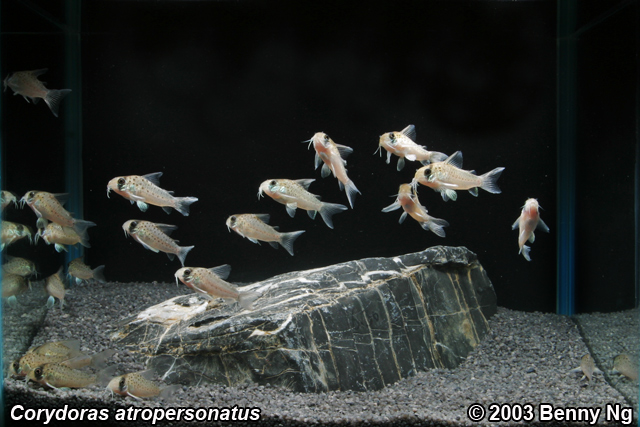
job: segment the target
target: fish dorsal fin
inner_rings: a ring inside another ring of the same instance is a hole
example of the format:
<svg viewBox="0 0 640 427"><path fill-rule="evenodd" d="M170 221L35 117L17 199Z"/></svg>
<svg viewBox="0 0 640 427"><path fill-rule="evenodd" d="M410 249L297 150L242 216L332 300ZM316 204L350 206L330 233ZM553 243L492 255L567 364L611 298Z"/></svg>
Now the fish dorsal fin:
<svg viewBox="0 0 640 427"><path fill-rule="evenodd" d="M209 269L209 271L221 278L221 279L226 280L228 277L231 271L231 266L227 264L215 267Z"/></svg>
<svg viewBox="0 0 640 427"><path fill-rule="evenodd" d="M58 201L61 205L63 205L67 202L69 198L69 194L67 193L54 193L56 194L52 194Z"/></svg>
<svg viewBox="0 0 640 427"><path fill-rule="evenodd" d="M46 68L42 69L34 70L30 71L30 74L35 77L39 76L47 72L48 70L48 68Z"/></svg>
<svg viewBox="0 0 640 427"><path fill-rule="evenodd" d="M462 152L461 151L457 151L454 153L445 160L444 163L449 164L458 168L462 168L463 160Z"/></svg>
<svg viewBox="0 0 640 427"><path fill-rule="evenodd" d="M309 187L311 183L312 183L316 180L314 179L297 179L299 180L295 180L295 182L302 186L305 190L308 190Z"/></svg>
<svg viewBox="0 0 640 427"><path fill-rule="evenodd" d="M147 179L149 181L153 184L157 186L159 186L159 181L160 177L164 174L162 172L158 172L156 173L151 173L143 176L143 178Z"/></svg>
<svg viewBox="0 0 640 427"><path fill-rule="evenodd" d="M353 149L350 147L338 144L336 144L336 146L342 158L345 158L353 152Z"/></svg>
<svg viewBox="0 0 640 427"><path fill-rule="evenodd" d="M255 215L258 219L266 224L268 224L270 220L270 215L268 214L255 214Z"/></svg>
<svg viewBox="0 0 640 427"><path fill-rule="evenodd" d="M401 131L401 133L413 141L415 141L416 137L415 125L410 124Z"/></svg>
<svg viewBox="0 0 640 427"><path fill-rule="evenodd" d="M168 236L175 230L178 228L178 227L174 225L170 225L166 224L155 223L154 225L164 233Z"/></svg>

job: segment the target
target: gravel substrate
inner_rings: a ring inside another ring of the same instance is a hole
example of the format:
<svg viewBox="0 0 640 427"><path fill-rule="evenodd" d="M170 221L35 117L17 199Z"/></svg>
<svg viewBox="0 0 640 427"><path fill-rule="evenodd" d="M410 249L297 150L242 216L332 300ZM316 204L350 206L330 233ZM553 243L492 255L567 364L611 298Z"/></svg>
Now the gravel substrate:
<svg viewBox="0 0 640 427"><path fill-rule="evenodd" d="M401 381L383 390L372 392L333 392L318 394L296 393L267 386L247 385L241 388L218 385L183 386L168 403L160 399L140 401L129 398L113 397L97 386L75 390L45 390L36 385L13 379L5 379L5 411L8 425L15 425L9 415L27 415L26 409L49 408L101 408L110 420L94 422L93 426L114 425L117 413L133 416L135 409L153 408L137 414L137 422L127 425L152 425L152 420L145 419L154 412L159 415L169 408L219 408L223 414L222 408L259 408L261 422L270 425L339 424L362 425L504 425L509 423L488 422L488 412L481 422L472 422L466 413L470 405L478 403L488 410L491 404L531 404L538 422L542 403L559 408L602 408L598 422L606 424L606 405L631 406L625 396L608 384L602 375L595 375L591 383L570 370L580 365L580 359L588 350L575 322L570 318L549 314L521 312L500 308L490 321L491 331L462 364L454 370L432 370ZM111 283L76 286L68 295L64 310L38 308L46 297L34 292L19 299L26 307L4 308L4 358L11 361L32 346L55 340L78 339L82 344L81 349L91 354L113 347L117 352L111 361L119 367L117 374L145 369L144 360L126 349L115 347L108 338L122 319L174 296L189 293L187 288L171 283ZM638 348L638 311L597 315L582 320L582 327L590 331L592 344L598 339L613 341L607 334L619 337L634 337L623 350L630 352ZM622 348L612 347L594 354L603 371L609 371L611 357ZM187 426L206 424L185 420L187 412L183 410L180 421L158 421L155 425ZM568 421L511 424L574 425ZM70 425L69 421L54 421L45 425ZM635 392L637 406L638 382L629 385ZM205 414L202 410L190 414L196 417ZM248 420L234 425L254 424ZM78 416L76 412L68 412L66 416ZM503 416L512 411L503 408ZM30 333L36 333L29 343Z"/></svg>

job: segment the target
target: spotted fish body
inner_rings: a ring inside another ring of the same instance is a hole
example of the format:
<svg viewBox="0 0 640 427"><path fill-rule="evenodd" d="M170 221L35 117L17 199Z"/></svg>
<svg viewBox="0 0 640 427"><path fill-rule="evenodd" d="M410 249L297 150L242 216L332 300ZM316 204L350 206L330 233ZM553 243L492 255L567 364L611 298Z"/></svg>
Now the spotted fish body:
<svg viewBox="0 0 640 427"><path fill-rule="evenodd" d="M319 197L307 191L310 184L316 180L312 179L291 180L285 179L272 179L264 181L260 186L258 196L259 197L265 194L280 203L285 204L288 214L292 217L294 216L297 208L307 210L310 217L314 219L317 212L320 213L323 219L329 228L333 228L332 217L335 214L348 209L345 205L329 203L320 201Z"/></svg>
<svg viewBox="0 0 640 427"><path fill-rule="evenodd" d="M4 91L8 87L12 89L15 95L21 95L28 103L30 98L35 105L42 98L48 106L55 117L58 117L59 102L72 91L69 89L63 89L59 90L51 89L47 89L42 81L38 80L38 76L44 74L48 69L37 70L16 72L7 76L4 81Z"/></svg>
<svg viewBox="0 0 640 427"><path fill-rule="evenodd" d="M405 158L410 161L419 161L425 164L446 160L447 156L441 152L429 151L423 146L419 145L414 142L416 138L415 125L409 125L400 132L388 132L380 136L378 150L384 149L387 150L387 158L386 163L390 164L391 154L398 155L397 171L403 170Z"/></svg>
<svg viewBox="0 0 640 427"><path fill-rule="evenodd" d="M24 258L18 257L8 257L8 260L2 266L3 270L7 273L14 274L24 277L28 277L37 274L35 264L33 261Z"/></svg>
<svg viewBox="0 0 640 427"><path fill-rule="evenodd" d="M223 265L209 269L198 267L185 267L178 270L175 274L176 280L183 282L186 286L195 291L213 298L234 299L245 309L252 309L252 304L261 294L249 291L245 292L238 290L236 286L225 281L229 274L231 269L230 265Z"/></svg>
<svg viewBox="0 0 640 427"><path fill-rule="evenodd" d="M71 368L61 363L46 363L35 368L28 373L28 378L44 386L55 388L67 387L70 388L85 388L99 381L99 375Z"/></svg>
<svg viewBox="0 0 640 427"><path fill-rule="evenodd" d="M47 303L47 307L52 308L55 302L55 298L58 298L60 301L60 308L62 311L64 304L64 300L66 292L62 278L62 268L61 266L57 273L50 276L45 279L45 288L46 292L50 295Z"/></svg>
<svg viewBox="0 0 640 427"><path fill-rule="evenodd" d="M293 243L305 230L299 231L283 233L278 231L275 227L268 225L270 216L267 214L239 214L230 216L225 223L229 229L233 230L241 236L247 238L254 243L261 241L269 242L274 248L278 247L278 243L281 245L293 256Z"/></svg>
<svg viewBox="0 0 640 427"><path fill-rule="evenodd" d="M398 195L396 201L382 210L384 212L389 212L398 209L402 207L404 211L400 218L399 222L402 223L406 218L408 214L417 221L423 229L432 231L437 235L441 237L445 237L444 227L449 226L447 221L430 216L426 208L421 205L416 194L414 193L410 184L402 184L399 188Z"/></svg>
<svg viewBox="0 0 640 427"><path fill-rule="evenodd" d="M638 367L637 360L635 363L632 359L628 354L624 353L619 355L614 358L613 370L612 373L622 375L634 381L638 381Z"/></svg>
<svg viewBox="0 0 640 427"><path fill-rule="evenodd" d="M106 282L103 272L105 266L103 265L99 266L94 269L92 269L87 265L83 263L80 257L78 257L70 262L68 266L68 274L76 279L76 283L81 283L82 281L95 280L101 282Z"/></svg>
<svg viewBox="0 0 640 427"><path fill-rule="evenodd" d="M71 227L79 236L83 236L87 228L97 225L90 221L86 221L73 218L71 215L63 206L68 198L68 194L55 194L42 191L28 191L21 199L22 204L26 203L34 212L38 218L38 228L43 228L47 225L42 221L47 220L66 227Z"/></svg>
<svg viewBox="0 0 640 427"><path fill-rule="evenodd" d="M18 205L16 196L12 193L8 191L2 190L0 193L0 204L2 212L8 205L12 204L17 207L17 205Z"/></svg>
<svg viewBox="0 0 640 427"><path fill-rule="evenodd" d="M134 203L135 201L142 212L146 211L149 204L162 207L165 212L170 213L172 208L178 211L185 216L189 216L189 206L198 200L198 198L192 197L174 197L172 193L159 187L159 179L162 175L162 171L142 176L136 176L136 175L117 177L110 180L107 186L107 195L112 190Z"/></svg>
<svg viewBox="0 0 640 427"><path fill-rule="evenodd" d="M80 236L74 228L69 227L54 223L49 223L45 228L40 230L36 235L36 240L42 238L48 245L53 244L57 252L67 251L66 246L80 244L85 247L91 247L88 241L89 239L86 229Z"/></svg>
<svg viewBox="0 0 640 427"><path fill-rule="evenodd" d="M340 190L345 190L351 207L353 208L353 203L356 194L360 194L360 192L356 187L352 180L347 176L346 161L344 158L354 151L352 148L342 145L336 144L325 132L317 132L309 141L313 143L314 148L316 152L315 161L316 170L320 164L324 162L321 172L323 178L331 174L338 179Z"/></svg>
<svg viewBox="0 0 640 427"><path fill-rule="evenodd" d="M177 228L176 226L164 224L159 224L141 220L129 220L122 225L126 235L129 235L146 248L156 253L160 251L167 253L168 257L172 260L176 254L183 266L187 253L195 246L184 247L178 246L175 240L170 238L168 234Z"/></svg>
<svg viewBox="0 0 640 427"><path fill-rule="evenodd" d="M155 382L151 380L153 372L148 370L147 371L135 372L122 375L113 378L107 385L108 390L119 395L132 397L138 400L158 396L168 399L180 386L176 385L162 388Z"/></svg>
<svg viewBox="0 0 640 427"><path fill-rule="evenodd" d="M0 250L2 250L7 246L12 244L19 240L27 237L30 243L32 240L32 233L30 228L22 224L12 222L3 220L1 228L0 246Z"/></svg>
<svg viewBox="0 0 640 427"><path fill-rule="evenodd" d="M29 289L29 283L26 278L18 275L8 273L10 274L3 274L2 279L2 297L7 299L8 303L14 307L17 303L17 296L25 292Z"/></svg>
<svg viewBox="0 0 640 427"><path fill-rule="evenodd" d="M425 172L429 167L428 165L420 168L415 172L414 178L411 183L414 193L417 191L417 185L420 184L428 187L441 194L441 196L445 202L449 200L457 201L457 195L456 191L448 187L448 186L434 178L429 181L429 176L425 176Z"/></svg>

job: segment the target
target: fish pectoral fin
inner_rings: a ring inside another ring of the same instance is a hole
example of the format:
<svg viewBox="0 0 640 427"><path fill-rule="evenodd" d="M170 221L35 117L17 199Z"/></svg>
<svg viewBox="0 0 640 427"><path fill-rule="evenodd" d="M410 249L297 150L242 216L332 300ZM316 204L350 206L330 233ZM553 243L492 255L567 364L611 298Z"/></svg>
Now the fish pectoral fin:
<svg viewBox="0 0 640 427"><path fill-rule="evenodd" d="M132 394L128 391L127 390L126 394L131 397L137 400L141 401L143 399Z"/></svg>
<svg viewBox="0 0 640 427"><path fill-rule="evenodd" d="M520 217L512 224L512 230L513 230L519 227Z"/></svg>
<svg viewBox="0 0 640 427"><path fill-rule="evenodd" d="M403 169L405 164L404 157L399 157L397 164L397 170L400 171Z"/></svg>
<svg viewBox="0 0 640 427"><path fill-rule="evenodd" d="M297 207L297 203L293 202L295 203L287 203L286 206L287 213L288 213L290 217L294 217Z"/></svg>
<svg viewBox="0 0 640 427"><path fill-rule="evenodd" d="M550 232L550 230L548 226L546 225L542 219L539 219L539 221L536 228L546 232Z"/></svg>
<svg viewBox="0 0 640 427"><path fill-rule="evenodd" d="M147 203L140 201L136 201L136 203L138 207L142 212L146 212L148 208L148 207Z"/></svg>
<svg viewBox="0 0 640 427"><path fill-rule="evenodd" d="M336 146L338 149L340 155L343 159L345 158L353 152L353 149L350 147L338 144L336 144Z"/></svg>
<svg viewBox="0 0 640 427"><path fill-rule="evenodd" d="M401 206L400 202L397 199L394 203L382 209L382 212L390 212L399 209Z"/></svg>
<svg viewBox="0 0 640 427"><path fill-rule="evenodd" d="M408 154L404 157L408 160L411 161L415 161L417 158L415 154Z"/></svg>
<svg viewBox="0 0 640 427"><path fill-rule="evenodd" d="M407 216L407 212L403 212L399 220L399 223L402 224L406 218Z"/></svg>
<svg viewBox="0 0 640 427"><path fill-rule="evenodd" d="M325 178L330 175L332 171L331 170L327 164L325 163L322 168L321 170L321 174L322 178Z"/></svg>
<svg viewBox="0 0 640 427"><path fill-rule="evenodd" d="M322 162L322 160L318 153L316 151L314 162L314 168L317 169L320 165Z"/></svg>
<svg viewBox="0 0 640 427"><path fill-rule="evenodd" d="M67 248L64 245L56 243L54 247L55 247L55 250L59 253L64 252L68 252Z"/></svg>
<svg viewBox="0 0 640 427"><path fill-rule="evenodd" d="M249 240L254 243L257 244L261 245L260 244L260 243L257 239L249 237L247 237L248 239Z"/></svg>

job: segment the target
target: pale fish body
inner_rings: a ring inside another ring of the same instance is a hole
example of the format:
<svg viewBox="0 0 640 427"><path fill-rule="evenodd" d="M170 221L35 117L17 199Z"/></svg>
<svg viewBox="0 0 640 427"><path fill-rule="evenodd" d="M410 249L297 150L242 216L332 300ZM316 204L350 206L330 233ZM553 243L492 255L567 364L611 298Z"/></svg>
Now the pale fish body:
<svg viewBox="0 0 640 427"><path fill-rule="evenodd" d="M415 125L409 125L400 132L395 131L386 133L380 136L378 150L384 149L387 150L387 158L386 163L390 164L391 155L394 154L398 156L397 171L403 170L405 158L410 161L419 161L425 164L446 160L447 156L441 152L429 151L423 146L419 145L414 142L416 138Z"/></svg>
<svg viewBox="0 0 640 427"><path fill-rule="evenodd" d="M88 241L89 237L86 228L80 236L75 229L52 222L48 224L45 228L40 230L36 235L36 240L42 238L49 245L53 243L57 252L67 251L66 246L80 244L85 247L91 247Z"/></svg>
<svg viewBox="0 0 640 427"><path fill-rule="evenodd" d="M184 247L178 246L175 240L170 238L169 234L178 227L165 224L159 224L141 220L129 220L123 224L124 231L147 249L157 253L160 251L165 252L171 261L176 254L183 266L187 253L195 246Z"/></svg>
<svg viewBox="0 0 640 427"><path fill-rule="evenodd" d="M8 303L12 306L16 307L15 306L17 303L17 296L25 292L29 289L29 283L26 278L15 274L2 274L2 298L6 298Z"/></svg>
<svg viewBox="0 0 640 427"><path fill-rule="evenodd" d="M19 378L25 378L28 374L31 371L36 367L40 366L47 363L60 363L69 359L71 357L58 355L49 355L29 352L12 363L9 368L9 375Z"/></svg>
<svg viewBox="0 0 640 427"><path fill-rule="evenodd" d="M83 235L89 227L97 225L90 221L75 219L71 215L63 206L68 198L68 194L55 194L42 191L29 191L19 200L22 204L26 203L35 213L39 219L37 223L39 228L43 228L47 225L43 220L47 220L63 226L73 228L79 236Z"/></svg>
<svg viewBox="0 0 640 427"><path fill-rule="evenodd" d="M583 372L583 378L586 377L590 382L594 373L603 373L596 366L594 361L591 355L587 353L581 359L580 366L572 370L571 372Z"/></svg>
<svg viewBox="0 0 640 427"><path fill-rule="evenodd" d="M462 153L457 151L444 161L432 163L423 169L423 175L431 182L439 181L445 187L452 190L468 190L472 195L477 196L478 192L477 188L480 188L491 193L497 194L501 192L496 183L504 168L500 167L479 176L473 171L468 171L461 169L462 165Z"/></svg>
<svg viewBox="0 0 640 427"><path fill-rule="evenodd" d="M147 370L146 371L136 372L126 374L115 377L108 382L107 389L114 393L124 396L129 396L139 400L152 397L159 396L168 400L174 392L181 387L177 385L161 388L156 382L152 381L153 375L153 371Z"/></svg>
<svg viewBox="0 0 640 427"><path fill-rule="evenodd" d="M42 81L38 80L38 76L44 74L48 69L37 70L16 72L7 76L4 81L4 91L8 87L12 89L15 95L21 95L28 103L30 98L35 105L41 97L46 103L55 117L58 117L59 104L61 100L71 92L71 89L63 89L59 90L51 89L47 89Z"/></svg>
<svg viewBox="0 0 640 427"><path fill-rule="evenodd" d="M199 267L184 267L175 272L176 280L180 280L188 287L199 293L207 295L211 299L215 298L232 299L237 301L244 308L249 310L252 309L253 302L261 295L256 292L247 291L245 292L241 291L234 285L225 281L229 274L231 269L230 265L224 265L208 269Z"/></svg>
<svg viewBox="0 0 640 427"><path fill-rule="evenodd" d="M31 275L37 274L35 264L33 261L24 258L18 257L7 257L7 261L2 266L3 270L7 273L14 274L24 277L33 276Z"/></svg>
<svg viewBox="0 0 640 427"><path fill-rule="evenodd" d="M117 177L109 181L107 188L107 197L112 190L134 203L135 201L142 212L146 211L149 204L162 207L165 212L170 213L172 208L178 211L185 216L189 216L189 206L198 200L198 198L192 197L174 197L171 191L165 190L159 187L159 179L162 175L162 171L142 176L135 176L137 175Z"/></svg>
<svg viewBox="0 0 640 427"><path fill-rule="evenodd" d="M82 281L95 280L99 282L106 282L103 272L105 266L103 265L99 266L92 270L89 266L82 262L82 259L79 257L69 262L68 267L68 275L75 278L77 284L81 283Z"/></svg>
<svg viewBox="0 0 640 427"><path fill-rule="evenodd" d="M532 198L526 199L526 201L519 218L512 224L512 229L519 228L518 244L521 252L527 261L531 261L530 254L530 247L524 244L528 241L533 243L535 239L534 229L540 229L546 232L549 232L549 228L539 216L539 205L536 199Z"/></svg>
<svg viewBox="0 0 640 427"><path fill-rule="evenodd" d="M361 194L351 179L347 176L346 162L345 158L354 151L352 148L342 145L336 144L325 132L317 132L311 139L304 142L312 142L316 152L315 161L316 170L320 164L324 162L321 172L323 178L332 173L338 179L340 190L345 190L351 207L353 208L353 203L356 193Z"/></svg>
<svg viewBox="0 0 640 427"><path fill-rule="evenodd" d="M345 205L329 203L319 201L319 197L307 191L310 184L316 180L312 179L291 180L285 179L271 179L263 182L260 186L258 195L259 199L264 193L281 204L285 204L288 214L293 217L297 208L307 210L310 217L314 219L318 211L328 227L333 229L332 216L335 214L348 209Z"/></svg>
<svg viewBox="0 0 640 427"><path fill-rule="evenodd" d="M638 381L638 366L637 359L635 362L628 354L624 353L615 357L614 361L612 374L619 374L624 376L634 381Z"/></svg>
<svg viewBox="0 0 640 427"><path fill-rule="evenodd" d="M9 374L21 378L28 375L30 371L39 366L49 363L61 364L74 369L78 369L89 366L98 369L102 369L106 364L107 359L111 358L115 352L112 348L95 354L91 356L79 351L79 342L75 340L66 341L50 342L29 351L19 359L13 362L9 369Z"/></svg>
<svg viewBox="0 0 640 427"><path fill-rule="evenodd" d="M12 193L8 191L2 190L0 194L0 200L1 210L3 211L8 205L13 204L16 208L18 204L16 196Z"/></svg>
<svg viewBox="0 0 640 427"><path fill-rule="evenodd" d="M410 184L402 184L399 189L396 201L382 210L382 212L389 212L398 209L402 207L404 211L400 218L399 222L402 223L406 218L408 214L418 222L423 229L432 231L437 235L441 237L445 237L444 227L449 226L449 223L445 220L436 218L429 215L427 209L421 205L416 194L414 193Z"/></svg>
<svg viewBox="0 0 640 427"><path fill-rule="evenodd" d="M63 340L61 341L48 342L36 347L29 349L27 353L33 353L52 356L65 356L70 358L82 354L80 351L80 340Z"/></svg>
<svg viewBox="0 0 640 427"><path fill-rule="evenodd" d="M28 238L29 242L32 243L32 233L30 228L22 224L12 222L3 220L1 228L0 245L0 250L2 250L7 246L12 244L19 240L24 238Z"/></svg>
<svg viewBox="0 0 640 427"><path fill-rule="evenodd" d="M37 367L29 372L26 376L31 380L45 386L56 388L66 387L71 388L83 388L95 384L106 384L111 374L116 368L115 366L104 370L97 374L92 374L88 372L75 369L68 366L62 363L47 363Z"/></svg>
<svg viewBox="0 0 640 427"><path fill-rule="evenodd" d="M257 244L261 241L269 242L274 248L278 247L278 243L281 245L293 256L293 242L305 231L285 232L287 233L280 232L274 227L268 225L270 217L268 214L237 214L229 217L226 222L227 227L242 236Z"/></svg>
<svg viewBox="0 0 640 427"><path fill-rule="evenodd" d="M48 308L54 307L53 306L57 297L60 301L60 308L62 311L64 304L64 300L66 292L62 278L62 268L61 266L57 273L50 276L45 279L45 291L49 294L49 298L47 304Z"/></svg>
<svg viewBox="0 0 640 427"><path fill-rule="evenodd" d="M457 195L456 191L450 188L446 185L438 180L434 179L430 181L426 175L425 177L425 172L429 167L428 165L422 167L417 170L411 183L414 192L418 191L417 190L417 184L423 185L433 189L435 191L440 193L444 201L452 200L455 201L457 200Z"/></svg>

